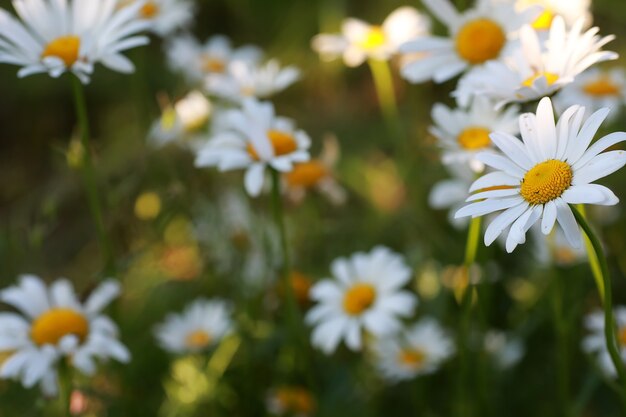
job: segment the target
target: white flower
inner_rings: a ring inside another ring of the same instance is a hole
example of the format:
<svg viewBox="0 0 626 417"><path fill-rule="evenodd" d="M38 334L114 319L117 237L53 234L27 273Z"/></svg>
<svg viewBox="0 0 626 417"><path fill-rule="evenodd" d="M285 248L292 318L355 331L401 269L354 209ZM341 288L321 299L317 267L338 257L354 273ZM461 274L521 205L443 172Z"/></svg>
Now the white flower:
<svg viewBox="0 0 626 417"><path fill-rule="evenodd" d="M202 83L206 75L213 74L221 74L227 71L231 63L238 62L253 64L258 64L263 54L257 46L247 45L236 48L232 47L230 39L222 35L215 35L202 44L190 35L182 35L169 40L165 46L168 64L172 70L182 73L190 83L197 84Z"/></svg>
<svg viewBox="0 0 626 417"><path fill-rule="evenodd" d="M186 307L182 314L169 314L163 323L155 327L155 335L163 349L176 354L195 353L204 350L218 343L226 335L232 331L231 308L226 302L214 300L198 299Z"/></svg>
<svg viewBox="0 0 626 417"><path fill-rule="evenodd" d="M525 348L521 341L510 337L506 333L494 330L490 330L485 334L484 343L484 348L486 352L490 354L495 362L495 365L502 370L510 369L518 363L523 357L525 353Z"/></svg>
<svg viewBox="0 0 626 417"><path fill-rule="evenodd" d="M478 0L475 6L460 14L448 0L424 0L424 3L437 18L447 26L449 37L426 36L406 43L400 47L400 53L421 53L424 57L404 65L401 72L403 77L413 83L420 83L431 79L439 83L448 80L474 66L478 66L500 57L506 50L522 25L529 23L539 9L530 8L518 13L512 4L495 0Z"/></svg>
<svg viewBox="0 0 626 417"><path fill-rule="evenodd" d="M554 229L548 236L544 236L539 225L536 225L530 229L533 236L533 242L534 244L533 253L538 261L542 264L548 266L557 265L563 267L570 266L587 261L587 254L584 246L577 248L572 248L561 229Z"/></svg>
<svg viewBox="0 0 626 417"><path fill-rule="evenodd" d="M355 67L360 65L367 59L388 60L397 53L400 45L407 41L427 35L430 30L430 20L412 7L405 6L397 9L388 16L381 26L371 25L359 19L349 18L344 20L341 34L319 34L312 39L312 48L319 53L323 60L332 60L342 56L346 66Z"/></svg>
<svg viewBox="0 0 626 417"><path fill-rule="evenodd" d="M458 229L465 227L469 221L465 218L455 218L455 213L464 206L468 194L468 190L473 182L476 178L476 175L466 164L452 163L445 166L447 170L452 176L452 178L439 181L432 187L428 197L428 203L431 208L436 209L449 209L448 219L451 225Z"/></svg>
<svg viewBox="0 0 626 417"><path fill-rule="evenodd" d="M167 37L178 30L188 28L193 20L196 7L192 0L146 0L139 11L141 18L149 21L150 25L149 30L162 37ZM125 7L138 1L136 0L118 0L121 7Z"/></svg>
<svg viewBox="0 0 626 417"><path fill-rule="evenodd" d="M378 246L369 253L357 252L347 259L343 258L336 259L331 265L332 278L320 281L310 290L311 298L318 304L309 311L306 317L307 323L315 327L311 337L312 344L329 354L335 351L342 338L351 350L360 350L362 346L362 332L364 331L376 337L388 336L399 331L401 327L400 318L411 316L417 303L417 297L409 292L400 289L410 281L411 271L401 257L387 248Z"/></svg>
<svg viewBox="0 0 626 417"><path fill-rule="evenodd" d="M536 31L529 26L523 27L520 34L522 46L512 54L497 61L491 61L469 73L461 79L454 94L461 104L468 103L472 96L482 95L497 101L500 106L509 102L524 102L538 99L545 96L549 96L573 81L582 72L594 64L609 60L617 59L618 53L600 50L604 45L613 40L614 36L599 37L596 27L583 32L583 20L579 20L569 31L561 17L557 16L553 21L547 41L542 41Z"/></svg>
<svg viewBox="0 0 626 417"><path fill-rule="evenodd" d="M216 167L221 171L227 171L239 169L246 169L244 182L247 192L252 196L257 196L261 193L265 178L265 171L268 167L283 173L292 171L294 163L309 161L310 138L304 131L295 129L292 120L276 116L273 105L269 102L260 102L254 99L246 99L242 104L242 108L237 110L231 110L224 115L224 130L218 133L198 152L195 163L196 167Z"/></svg>
<svg viewBox="0 0 626 417"><path fill-rule="evenodd" d="M55 78L68 71L73 73L84 83L88 82L97 62L113 70L128 73L134 70L133 63L119 52L146 44L150 41L146 36L137 36L138 33L147 29L150 23L139 19L139 10L143 5L143 1L117 10L117 0L14 0L13 5L22 22L17 20L4 10L0 8L0 62L21 66L17 76L23 77L39 73L46 73Z"/></svg>
<svg viewBox="0 0 626 417"><path fill-rule="evenodd" d="M585 327L591 333L582 340L582 348L585 352L596 355L596 358L602 370L609 376L616 377L616 370L606 345L606 341L604 333L605 327L604 312L600 311L596 311L585 316ZM622 361L626 364L626 307L620 306L614 309L614 314L617 331L618 348Z"/></svg>
<svg viewBox="0 0 626 417"><path fill-rule="evenodd" d="M77 298L71 283L64 279L57 280L48 289L38 276L22 275L18 285L0 291L0 300L18 309L23 314L9 313L0 313L0 351L12 351L12 355L0 366L0 378L18 378L25 387L29 388L40 382L44 394L54 396L58 391L56 366L60 360L67 360L68 364L87 375L93 375L96 371L95 358L104 360L111 358L125 363L130 360L130 353L118 340L118 330L116 325L107 317L100 313L119 293L119 284L113 280L106 281L96 288L85 303L81 303Z"/></svg>
<svg viewBox="0 0 626 417"><path fill-rule="evenodd" d="M558 111L562 111L571 106L577 104L585 107L592 111L605 107L612 109L609 119L614 120L620 115L620 111L626 100L626 72L621 68L614 68L610 70L601 70L597 68L591 68L576 77L575 81L562 89L554 98L555 107Z"/></svg>
<svg viewBox="0 0 626 417"><path fill-rule="evenodd" d="M429 131L438 139L443 150L442 160L444 164L468 164L474 172L481 173L484 169L484 164L474 158L476 153L493 147L489 135L493 131L502 132L513 135L519 133L518 121L519 117L519 108L514 106L502 111L494 109L494 103L482 97L477 97L467 109L462 108L453 110L442 104L435 104L431 113L434 124Z"/></svg>
<svg viewBox="0 0 626 417"><path fill-rule="evenodd" d="M510 225L505 249L511 253L518 244L524 243L527 230L540 219L542 232L546 235L550 233L556 221L563 230L567 239L573 247L581 247L581 234L569 204L615 205L619 200L609 188L592 183L618 170L626 164L626 152L621 150L604 152L609 147L626 140L626 133L620 132L609 134L589 146L599 127L608 114L609 109L602 109L591 115L582 125L585 109L578 106L571 107L564 112L556 126L551 102L548 97L540 101L536 114L526 113L519 118L522 141L510 135L497 132L491 135L492 142L504 153L486 152L479 154L477 158L497 171L485 175L474 182L469 192L479 191L466 200L472 202L457 212L456 217L472 216L476 217L503 210L487 227L484 240L486 245L490 245Z"/></svg>
<svg viewBox="0 0 626 417"><path fill-rule="evenodd" d="M435 319L426 317L396 337L380 339L375 346L375 352L378 362L378 367L383 377L393 382L411 379L417 376L429 374L436 372L444 361L449 359L455 352L454 342L447 332L443 329Z"/></svg>
<svg viewBox="0 0 626 417"><path fill-rule="evenodd" d="M225 72L208 74L205 79L205 90L211 95L238 103L247 98L254 97L262 99L269 98L275 94L282 91L300 79L300 70L294 66L281 67L277 60L273 59L261 65L255 63L240 61L231 62Z"/></svg>
<svg viewBox="0 0 626 417"><path fill-rule="evenodd" d="M542 12L534 21L532 25L534 29L548 31L555 16L561 16L565 21L568 27L573 26L578 19L583 18L587 28L592 22L592 15L590 10L591 6L591 0L517 0L516 5L519 11L531 6L538 5L542 7Z"/></svg>

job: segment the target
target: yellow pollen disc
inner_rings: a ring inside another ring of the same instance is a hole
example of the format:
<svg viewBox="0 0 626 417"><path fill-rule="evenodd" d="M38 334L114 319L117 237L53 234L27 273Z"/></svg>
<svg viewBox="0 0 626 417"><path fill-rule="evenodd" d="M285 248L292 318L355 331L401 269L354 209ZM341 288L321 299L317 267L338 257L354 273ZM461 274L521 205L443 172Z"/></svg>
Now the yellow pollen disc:
<svg viewBox="0 0 626 417"><path fill-rule="evenodd" d="M226 70L226 65L224 61L220 59L206 55L202 59L202 68L205 72L214 73L222 73Z"/></svg>
<svg viewBox="0 0 626 417"><path fill-rule="evenodd" d="M56 308L48 311L41 315L32 323L31 332L31 338L37 345L42 346L48 344L55 345L64 337L68 335L76 335L82 343L85 340L89 331L89 324L87 320L84 316L69 308Z"/></svg>
<svg viewBox="0 0 626 417"><path fill-rule="evenodd" d="M599 97L606 96L616 96L620 95L620 86L613 83L611 79L607 77L603 77L599 79L591 82L590 82L583 86L583 91L587 94L593 96Z"/></svg>
<svg viewBox="0 0 626 417"><path fill-rule="evenodd" d="M296 387L283 387L277 389L275 395L277 401L286 413L297 415L307 415L312 413L315 408L315 402L310 392L302 388Z"/></svg>
<svg viewBox="0 0 626 417"><path fill-rule="evenodd" d="M358 315L369 308L374 302L376 298L376 289L370 284L360 283L352 286L344 295L343 304L344 310L350 315Z"/></svg>
<svg viewBox="0 0 626 417"><path fill-rule="evenodd" d="M191 349L201 349L207 347L213 338L204 330L197 330L190 333L186 336L185 342L185 346Z"/></svg>
<svg viewBox="0 0 626 417"><path fill-rule="evenodd" d="M274 150L274 156L280 156L289 154L297 150L297 143L294 137L290 134L273 130L266 132L269 139ZM247 146L247 150L248 152L254 160L258 160L259 156L254 148L250 142Z"/></svg>
<svg viewBox="0 0 626 417"><path fill-rule="evenodd" d="M420 350L416 349L407 349L400 352L398 359L400 363L404 365L412 368L416 368L420 366L425 362L426 356L424 352Z"/></svg>
<svg viewBox="0 0 626 417"><path fill-rule="evenodd" d="M373 26L366 36L359 44L363 49L370 50L380 48L381 46L385 45L386 41L386 37L382 27L378 26Z"/></svg>
<svg viewBox="0 0 626 417"><path fill-rule="evenodd" d="M149 1L141 8L140 13L141 16L146 19L151 19L158 15L160 10L159 11L159 6L154 2L153 1Z"/></svg>
<svg viewBox="0 0 626 417"><path fill-rule="evenodd" d="M565 247L559 247L554 250L554 258L557 263L563 265L567 265L571 264L576 261L577 255L572 249Z"/></svg>
<svg viewBox="0 0 626 417"><path fill-rule="evenodd" d="M537 19L533 22L532 27L537 30L546 30L550 29L553 20L555 16L552 11L546 8Z"/></svg>
<svg viewBox="0 0 626 417"><path fill-rule="evenodd" d="M618 340L620 344L622 347L626 347L626 327L619 329L618 336Z"/></svg>
<svg viewBox="0 0 626 417"><path fill-rule="evenodd" d="M319 161L315 160L302 163L295 165L292 171L286 174L286 179L288 184L293 187L311 187L316 185L319 181L327 176L328 172L327 168Z"/></svg>
<svg viewBox="0 0 626 417"><path fill-rule="evenodd" d="M79 58L80 44L81 42L78 36L69 35L57 38L49 43L47 45L42 53L42 58L54 56L62 60L69 69Z"/></svg>
<svg viewBox="0 0 626 417"><path fill-rule="evenodd" d="M541 205L551 201L559 197L571 186L573 175L570 165L562 161L552 159L538 164L528 171L522 180L520 193L525 200L532 205Z"/></svg>
<svg viewBox="0 0 626 417"><path fill-rule="evenodd" d="M528 87L532 87L533 83L542 76L545 76L548 86L550 86L556 82L559 78L560 77L556 74L548 72L539 72L541 73L537 73L530 77L525 80L522 84L523 86Z"/></svg>
<svg viewBox="0 0 626 417"><path fill-rule="evenodd" d="M468 150L475 150L484 148L489 146L491 142L489 135L491 132L490 130L480 127L469 127L462 131L458 137L457 140L460 146Z"/></svg>
<svg viewBox="0 0 626 417"><path fill-rule="evenodd" d="M465 60L472 64L479 64L497 58L505 44L506 40L506 36L501 26L492 20L484 18L480 18L467 23L461 28L456 37L456 49L459 55Z"/></svg>
<svg viewBox="0 0 626 417"><path fill-rule="evenodd" d="M136 199L134 210L135 214L139 219L144 220L151 220L156 218L159 214L161 210L161 200L158 194L154 192L144 192Z"/></svg>

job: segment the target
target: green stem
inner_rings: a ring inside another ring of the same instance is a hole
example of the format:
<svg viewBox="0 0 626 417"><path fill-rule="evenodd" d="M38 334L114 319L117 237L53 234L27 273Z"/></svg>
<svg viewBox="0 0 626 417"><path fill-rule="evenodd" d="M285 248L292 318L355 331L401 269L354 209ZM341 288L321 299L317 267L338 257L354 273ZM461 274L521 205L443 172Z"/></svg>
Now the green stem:
<svg viewBox="0 0 626 417"><path fill-rule="evenodd" d="M383 60L369 59L368 63L370 67L374 81L375 86L381 109L387 121L392 124L396 124L398 120L398 111L392 74L388 62Z"/></svg>
<svg viewBox="0 0 626 417"><path fill-rule="evenodd" d="M95 227L103 259L105 275L114 274L115 268L112 248L104 224L101 208L101 200L97 188L95 172L91 155L89 122L87 114L87 109L83 86L77 77L71 75L72 81L72 85L77 118L80 128L80 133L81 141L84 152L84 158L82 168L82 174L84 185L86 189L90 211Z"/></svg>
<svg viewBox="0 0 626 417"><path fill-rule="evenodd" d="M612 304L612 288L606 259L603 255L603 250L600 241L589 225L584 217L575 206L571 206L572 211L577 221L590 241L599 264L604 286L604 291L605 339L610 356L615 368L622 387L620 394L623 405L626 411L626 371L623 364L618 347L619 343L616 337L616 327Z"/></svg>
<svg viewBox="0 0 626 417"><path fill-rule="evenodd" d="M563 301L565 289L561 281L561 277L555 274L553 278L553 288L552 292L553 298L553 312L554 326L557 339L557 348L555 352L557 368L557 387L558 411L562 416L567 417L571 416L571 409L569 390L569 380L568 325L564 310L565 303Z"/></svg>
<svg viewBox="0 0 626 417"><path fill-rule="evenodd" d="M70 366L66 360L61 360L59 364L58 374L59 376L59 388L60 414L62 416L71 417L71 397L73 388L72 383L72 375Z"/></svg>
<svg viewBox="0 0 626 417"><path fill-rule="evenodd" d="M604 299L604 284L602 274L601 267L599 263L598 257L595 252L591 241L589 237L585 234L584 239L587 254L591 270L597 286L601 299ZM577 209L584 218L586 218L586 212L583 203L576 206Z"/></svg>

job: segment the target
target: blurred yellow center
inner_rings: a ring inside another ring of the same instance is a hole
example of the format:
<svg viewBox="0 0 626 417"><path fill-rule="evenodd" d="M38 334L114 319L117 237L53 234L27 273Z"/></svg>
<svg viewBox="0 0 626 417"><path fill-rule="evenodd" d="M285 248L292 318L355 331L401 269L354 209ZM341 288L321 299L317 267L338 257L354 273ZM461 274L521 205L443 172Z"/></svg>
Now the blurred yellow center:
<svg viewBox="0 0 626 417"><path fill-rule="evenodd" d="M619 329L618 336L618 340L621 346L622 347L626 347L626 327L622 327L624 328Z"/></svg>
<svg viewBox="0 0 626 417"><path fill-rule="evenodd" d="M136 200L134 210L135 214L139 219L144 220L151 220L157 217L161 210L161 200L158 194L154 192L145 192L140 195Z"/></svg>
<svg viewBox="0 0 626 417"><path fill-rule="evenodd" d="M205 72L216 73L222 73L226 70L226 65L224 61L218 58L212 57L206 54L202 59L202 68Z"/></svg>
<svg viewBox="0 0 626 417"><path fill-rule="evenodd" d="M305 275L297 271L293 271L290 276L290 280L293 292L299 304L304 305L308 303L309 299L309 294L312 283L311 279Z"/></svg>
<svg viewBox="0 0 626 417"><path fill-rule="evenodd" d="M315 185L328 174L327 168L319 161L315 160L302 163L295 165L293 170L285 175L287 182L290 186L297 187L297 186L304 187L311 187Z"/></svg>
<svg viewBox="0 0 626 417"><path fill-rule="evenodd" d="M373 304L376 298L376 290L371 284L359 283L351 287L344 295L343 304L344 310L350 315L359 315Z"/></svg>
<svg viewBox="0 0 626 417"><path fill-rule="evenodd" d="M40 316L32 323L31 332L31 338L36 344L40 346L48 344L55 345L64 337L68 335L74 335L78 337L81 342L85 340L88 334L89 328L89 324L87 320L84 316L69 308L56 308L48 311Z"/></svg>
<svg viewBox="0 0 626 417"><path fill-rule="evenodd" d="M553 20L555 16L551 10L546 8L537 18L533 23L532 27L537 30L548 30L551 26Z"/></svg>
<svg viewBox="0 0 626 417"><path fill-rule="evenodd" d="M297 144L295 138L290 134L274 130L267 131L267 136L273 148L275 156L280 156L289 154L297 150ZM250 142L247 146L247 150L248 152L254 160L259 160L259 156L257 152L254 148Z"/></svg>
<svg viewBox="0 0 626 417"><path fill-rule="evenodd" d="M188 334L185 340L185 346L191 349L201 349L205 347L210 343L212 339L210 335L206 331L202 330L197 330Z"/></svg>
<svg viewBox="0 0 626 417"><path fill-rule="evenodd" d="M386 43L386 38L385 34L383 30L380 26L373 26L367 34L365 38L360 42L360 46L364 49L368 50L379 48Z"/></svg>
<svg viewBox="0 0 626 417"><path fill-rule="evenodd" d="M56 57L60 59L65 63L66 67L70 67L78 60L81 40L78 36L69 35L67 36L60 37L47 44L42 54L42 58L49 57Z"/></svg>
<svg viewBox="0 0 626 417"><path fill-rule="evenodd" d="M456 37L456 49L459 55L465 60L472 64L480 64L484 62L498 57L506 41L506 35L500 25L492 20L485 18L478 18L467 23L461 28Z"/></svg>
<svg viewBox="0 0 626 417"><path fill-rule="evenodd" d="M560 77L556 74L548 72L540 72L535 74L523 81L522 85L529 88L533 86L534 82L540 78L540 77L544 76L547 82L548 86L550 86L556 82L559 78Z"/></svg>
<svg viewBox="0 0 626 417"><path fill-rule="evenodd" d="M315 410L315 401L309 392L303 388L293 387L283 387L277 389L275 395L277 401L285 413L297 415L309 415Z"/></svg>
<svg viewBox="0 0 626 417"><path fill-rule="evenodd" d="M159 7L155 2L151 1L149 1L141 8L140 13L143 18L148 19L154 18L160 12Z"/></svg>
<svg viewBox="0 0 626 417"><path fill-rule="evenodd" d="M457 139L459 145L465 149L469 150L473 150L480 149L487 147L492 143L489 137L490 130L480 127L469 127L461 132Z"/></svg>
<svg viewBox="0 0 626 417"><path fill-rule="evenodd" d="M586 94L599 97L604 96L618 96L621 89L619 85L613 83L611 79L607 77L604 77L597 80L588 83L583 86L583 90Z"/></svg>
<svg viewBox="0 0 626 417"><path fill-rule="evenodd" d="M542 205L559 197L571 186L573 175L570 165L564 162L552 159L538 164L528 171L522 180L520 193L525 200L532 205Z"/></svg>
<svg viewBox="0 0 626 417"><path fill-rule="evenodd" d="M418 349L407 349L401 351L398 358L399 362L404 365L412 368L416 368L420 366L425 362L426 356L424 352Z"/></svg>

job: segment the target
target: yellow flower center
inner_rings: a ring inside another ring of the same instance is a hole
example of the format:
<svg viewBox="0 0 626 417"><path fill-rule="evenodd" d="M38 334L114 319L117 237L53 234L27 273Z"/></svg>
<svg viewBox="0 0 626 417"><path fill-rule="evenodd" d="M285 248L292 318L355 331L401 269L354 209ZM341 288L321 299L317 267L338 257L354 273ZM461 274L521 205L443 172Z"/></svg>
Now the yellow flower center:
<svg viewBox="0 0 626 417"><path fill-rule="evenodd" d="M381 26L373 26L362 41L358 44L364 49L369 50L377 49L386 44L386 36Z"/></svg>
<svg viewBox="0 0 626 417"><path fill-rule="evenodd" d="M56 308L48 311L41 315L32 323L31 332L31 337L35 344L42 346L48 344L55 345L64 337L68 335L76 335L82 343L85 340L89 331L89 322L83 315L69 308Z"/></svg>
<svg viewBox="0 0 626 417"><path fill-rule="evenodd" d="M559 197L571 186L573 175L570 165L562 161L552 159L538 164L528 171L522 180L520 193L525 200L532 205L542 205Z"/></svg>
<svg viewBox="0 0 626 417"><path fill-rule="evenodd" d="M577 258L577 254L571 249L563 246L564 247L559 247L554 249L553 255L556 263L563 265L567 265L571 264L575 262Z"/></svg>
<svg viewBox="0 0 626 417"><path fill-rule="evenodd" d="M154 192L143 192L137 199L135 203L134 212L137 217L142 220L152 220L158 216L161 210L161 200L158 194Z"/></svg>
<svg viewBox="0 0 626 417"><path fill-rule="evenodd" d="M297 300L300 305L306 305L309 301L309 294L312 283L311 279L305 275L297 271L293 271L290 276L290 280L293 292Z"/></svg>
<svg viewBox="0 0 626 417"><path fill-rule="evenodd" d="M523 81L522 85L526 87L532 87L533 83L543 75L546 79L548 86L550 86L556 82L559 78L560 77L556 74L548 72L540 72L535 74Z"/></svg>
<svg viewBox="0 0 626 417"><path fill-rule="evenodd" d="M468 150L474 150L481 149L487 147L492 143L489 137L490 130L486 129L482 127L469 127L462 131L457 140L460 146Z"/></svg>
<svg viewBox="0 0 626 417"><path fill-rule="evenodd" d="M205 72L214 73L222 73L226 70L226 65L224 61L218 58L213 57L208 55L202 56L202 68Z"/></svg>
<svg viewBox="0 0 626 417"><path fill-rule="evenodd" d="M284 132L273 130L267 132L268 138L273 148L275 156L280 156L289 154L297 150L297 143L294 137L290 134ZM259 160L259 156L256 150L250 142L247 146L247 150L248 152L254 160Z"/></svg>
<svg viewBox="0 0 626 417"><path fill-rule="evenodd" d="M400 352L398 359L401 364L411 368L417 368L421 366L424 362L426 358L426 354L422 351L418 349L405 349Z"/></svg>
<svg viewBox="0 0 626 417"><path fill-rule="evenodd" d="M47 44L42 54L42 58L54 56L62 60L69 69L79 58L79 54L81 41L78 36L68 35L56 39Z"/></svg>
<svg viewBox="0 0 626 417"><path fill-rule="evenodd" d="M461 28L456 37L456 49L459 55L465 60L472 64L480 64L498 57L506 41L506 35L501 26L492 20L485 18L478 18L467 23Z"/></svg>
<svg viewBox="0 0 626 417"><path fill-rule="evenodd" d="M600 79L590 82L583 86L583 91L587 94L593 96L599 97L606 96L616 96L620 95L620 86L612 82L611 78L605 77L600 78Z"/></svg>
<svg viewBox="0 0 626 417"><path fill-rule="evenodd" d="M344 295L343 304L344 310L350 315L359 315L370 307L374 302L376 298L376 290L371 284L359 283L352 286Z"/></svg>
<svg viewBox="0 0 626 417"><path fill-rule="evenodd" d="M315 402L310 392L303 388L295 387L283 387L276 390L275 395L277 401L285 413L297 415L309 415L315 410Z"/></svg>
<svg viewBox="0 0 626 417"><path fill-rule="evenodd" d="M167 246L161 255L159 263L162 270L168 277L179 280L191 280L197 277L202 271L202 260L200 256L200 252L198 246L194 244Z"/></svg>
<svg viewBox="0 0 626 417"><path fill-rule="evenodd" d="M553 12L550 9L546 8L537 18L532 25L533 28L540 31L550 29L553 20L555 16Z"/></svg>
<svg viewBox="0 0 626 417"><path fill-rule="evenodd" d="M624 328L620 328L618 332L618 340L621 346L622 347L626 347L626 327L622 327Z"/></svg>
<svg viewBox="0 0 626 417"><path fill-rule="evenodd" d="M319 161L315 160L302 163L295 165L292 171L286 174L286 179L289 186L296 187L311 187L317 184L322 179L327 176L328 172L327 168Z"/></svg>
<svg viewBox="0 0 626 417"><path fill-rule="evenodd" d="M185 346L191 349L201 349L207 347L212 340L212 338L206 331L202 330L197 330L188 334L185 339Z"/></svg>
<svg viewBox="0 0 626 417"><path fill-rule="evenodd" d="M140 13L141 16L146 19L151 19L158 15L160 10L159 6L154 2L153 1L149 1L141 8Z"/></svg>

